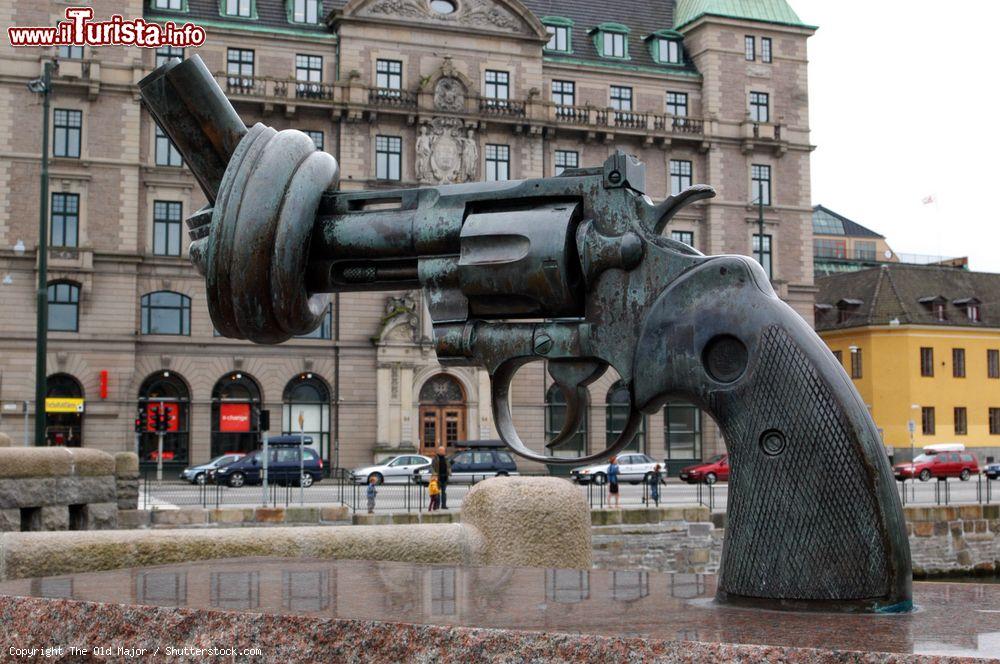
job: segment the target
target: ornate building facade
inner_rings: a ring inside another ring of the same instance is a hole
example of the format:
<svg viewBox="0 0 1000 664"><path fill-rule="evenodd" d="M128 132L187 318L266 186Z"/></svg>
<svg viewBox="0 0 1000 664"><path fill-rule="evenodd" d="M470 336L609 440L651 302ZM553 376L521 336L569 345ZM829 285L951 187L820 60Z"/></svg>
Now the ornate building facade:
<svg viewBox="0 0 1000 664"><path fill-rule="evenodd" d="M806 43L813 31L782 0L758 3L711 0L606 3L584 0L96 0L98 18L115 13L204 26L209 39L197 50L246 121L304 130L341 164L341 189L351 190L552 176L567 168L598 165L616 148L637 155L646 165L648 194L656 200L696 182L711 183L719 196L683 211L665 231L704 252L760 256L779 294L810 320L814 301ZM0 428L18 438L35 407L33 377L37 220L39 212L40 100L24 87L49 57L60 59L52 101L54 146L50 155L49 392L53 399L77 399L78 412L48 412L48 441L140 452L144 462L154 458L155 435L132 433L136 409L162 403L172 414L164 459L180 465L256 445L259 408L271 410L273 430L309 433L328 464L349 467L388 452L495 437L487 376L480 370L438 366L420 292L336 295L323 326L311 335L269 348L215 336L201 279L187 261L182 219L205 203L190 173L138 103L136 83L165 58L189 56L191 50L100 48L20 49L0 45L0 292ZM689 405L674 403L647 419L637 447L675 468L724 450L712 420ZM542 365L528 365L517 378L512 399L519 430L537 450L560 427L564 406ZM602 448L621 429L628 409L614 375L593 383L587 427L558 453L572 457ZM7 25L53 25L64 16L65 2L18 3L1 0L0 13ZM758 234L756 202L764 199L764 236Z"/></svg>

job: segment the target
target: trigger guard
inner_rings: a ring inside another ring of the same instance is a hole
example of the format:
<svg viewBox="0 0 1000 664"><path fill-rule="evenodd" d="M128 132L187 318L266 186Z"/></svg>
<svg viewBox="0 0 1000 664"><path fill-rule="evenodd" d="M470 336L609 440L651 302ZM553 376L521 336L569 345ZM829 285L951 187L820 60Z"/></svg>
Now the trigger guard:
<svg viewBox="0 0 1000 664"><path fill-rule="evenodd" d="M579 457L567 458L535 453L523 443L513 424L509 395L511 382L518 369L531 360L527 359L517 359L502 364L490 376L492 395L492 409L496 426L500 437L515 454L529 460L547 464L560 465L584 465L604 460L620 451L632 441L642 422L643 417L630 398L629 415L624 428L612 444L599 453ZM561 431L560 436L565 432Z"/></svg>

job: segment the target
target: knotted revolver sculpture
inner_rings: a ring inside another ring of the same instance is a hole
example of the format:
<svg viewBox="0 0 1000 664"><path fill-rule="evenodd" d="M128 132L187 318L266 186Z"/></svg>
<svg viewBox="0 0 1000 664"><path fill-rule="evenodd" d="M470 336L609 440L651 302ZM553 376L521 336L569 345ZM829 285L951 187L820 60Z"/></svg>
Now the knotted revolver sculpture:
<svg viewBox="0 0 1000 664"><path fill-rule="evenodd" d="M356 192L337 191L338 165L301 131L245 126L199 58L166 63L140 82L142 100L185 159L210 202L189 219L192 260L205 277L212 321L222 335L273 345L316 328L333 292L423 288L433 325L437 356L443 365L479 365L490 375L495 423L504 441L521 457L552 464L587 463L613 455L632 441L644 418L670 399L684 399L707 411L721 427L731 461L728 520L718 588L719 600L779 607L874 611L906 610L911 603L910 556L901 507L876 426L840 364L803 319L777 297L759 264L743 256L707 256L660 233L682 206L715 195L709 186L694 186L655 205L644 193L644 166L623 152L610 156L602 167L576 169L551 178ZM565 427L546 446L556 449L577 431L585 414L587 386L612 366L629 391L629 414L622 433L601 453L569 460L531 452L515 430L510 407L510 384L519 366L541 360L568 400Z"/></svg>

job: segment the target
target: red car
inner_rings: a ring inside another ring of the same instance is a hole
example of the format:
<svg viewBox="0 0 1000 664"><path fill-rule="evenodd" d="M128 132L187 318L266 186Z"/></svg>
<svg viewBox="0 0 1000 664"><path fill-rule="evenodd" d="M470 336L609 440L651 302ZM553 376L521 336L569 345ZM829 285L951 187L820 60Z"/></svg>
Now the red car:
<svg viewBox="0 0 1000 664"><path fill-rule="evenodd" d="M679 474L680 479L686 482L694 484L699 483L713 484L717 481L728 481L730 471L727 454L722 454L714 457L703 463L687 467L681 470Z"/></svg>
<svg viewBox="0 0 1000 664"><path fill-rule="evenodd" d="M893 469L896 479L900 481L917 478L923 481L929 481L932 477L939 478L958 477L961 481L966 481L973 475L978 475L980 471L976 457L968 452L952 452L925 453L918 455L912 463L906 463L896 464Z"/></svg>

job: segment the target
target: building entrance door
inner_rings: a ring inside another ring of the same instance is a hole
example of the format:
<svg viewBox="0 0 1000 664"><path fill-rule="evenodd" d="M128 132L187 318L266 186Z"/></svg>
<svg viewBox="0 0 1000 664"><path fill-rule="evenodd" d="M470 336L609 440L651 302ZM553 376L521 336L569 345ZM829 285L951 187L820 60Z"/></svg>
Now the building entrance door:
<svg viewBox="0 0 1000 664"><path fill-rule="evenodd" d="M420 453L432 455L437 447L442 446L453 449L458 442L466 440L466 414L465 395L459 382L445 374L438 374L427 381L420 390L419 430L420 438Z"/></svg>

